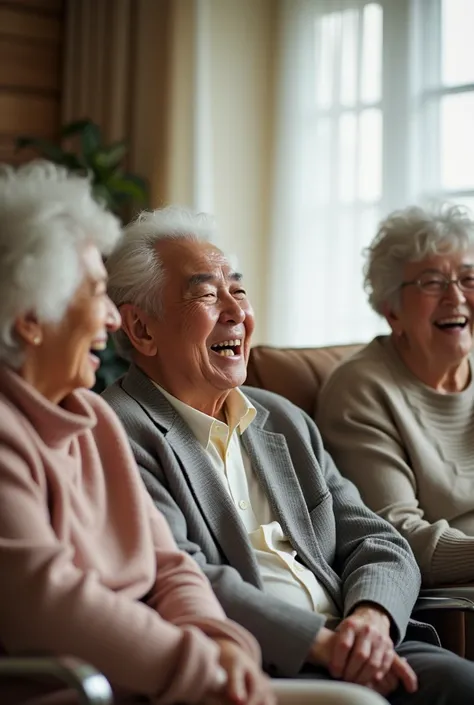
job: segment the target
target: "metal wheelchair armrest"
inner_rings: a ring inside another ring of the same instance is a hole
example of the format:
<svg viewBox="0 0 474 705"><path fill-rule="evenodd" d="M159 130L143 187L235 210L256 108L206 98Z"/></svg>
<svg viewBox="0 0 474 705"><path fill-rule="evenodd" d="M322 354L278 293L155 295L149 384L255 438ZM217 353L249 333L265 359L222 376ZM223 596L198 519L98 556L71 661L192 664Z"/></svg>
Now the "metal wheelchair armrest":
<svg viewBox="0 0 474 705"><path fill-rule="evenodd" d="M81 705L113 705L113 695L111 687L106 677L88 664L73 657L14 657L1 655L0 660L0 679L11 677L48 676L56 678L70 688L76 691Z"/></svg>

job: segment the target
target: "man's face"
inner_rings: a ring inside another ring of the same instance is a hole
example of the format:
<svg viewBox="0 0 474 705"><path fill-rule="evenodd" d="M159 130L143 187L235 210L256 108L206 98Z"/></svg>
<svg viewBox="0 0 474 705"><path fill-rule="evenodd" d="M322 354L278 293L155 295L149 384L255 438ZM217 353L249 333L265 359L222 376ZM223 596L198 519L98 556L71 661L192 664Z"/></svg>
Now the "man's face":
<svg viewBox="0 0 474 705"><path fill-rule="evenodd" d="M154 379L173 395L189 403L189 397L201 396L205 405L206 399L225 393L242 384L245 380L254 322L253 312L242 284L242 276L234 271L220 250L208 243L179 240L170 240L159 243L158 250L166 274L162 290L162 315L148 322L148 328L157 346L156 356L153 365Z"/></svg>

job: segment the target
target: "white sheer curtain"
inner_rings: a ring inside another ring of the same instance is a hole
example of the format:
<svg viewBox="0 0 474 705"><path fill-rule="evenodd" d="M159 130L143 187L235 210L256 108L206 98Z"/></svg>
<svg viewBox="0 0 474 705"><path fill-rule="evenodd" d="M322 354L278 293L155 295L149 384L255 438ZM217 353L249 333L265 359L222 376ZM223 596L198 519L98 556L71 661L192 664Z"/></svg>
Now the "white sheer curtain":
<svg viewBox="0 0 474 705"><path fill-rule="evenodd" d="M269 315L269 342L278 345L321 345L368 340L387 326L369 309L362 284L363 250L375 235L378 221L392 209L428 198L448 198L459 202L474 203L474 180L472 127L474 122L474 55L466 27L474 27L474 0L283 0L279 42L280 56L277 111L275 181L271 241Z"/></svg>

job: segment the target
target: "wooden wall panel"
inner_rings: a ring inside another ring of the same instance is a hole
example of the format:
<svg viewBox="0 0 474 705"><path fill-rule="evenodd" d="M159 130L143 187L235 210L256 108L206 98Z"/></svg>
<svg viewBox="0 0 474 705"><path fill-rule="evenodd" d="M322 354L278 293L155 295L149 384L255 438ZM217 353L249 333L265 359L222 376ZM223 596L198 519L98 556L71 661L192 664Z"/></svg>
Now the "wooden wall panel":
<svg viewBox="0 0 474 705"><path fill-rule="evenodd" d="M18 136L25 135L53 138L58 135L60 124L63 55L64 15L64 0L0 0L0 161L18 163L31 159L32 153L15 151L15 141Z"/></svg>

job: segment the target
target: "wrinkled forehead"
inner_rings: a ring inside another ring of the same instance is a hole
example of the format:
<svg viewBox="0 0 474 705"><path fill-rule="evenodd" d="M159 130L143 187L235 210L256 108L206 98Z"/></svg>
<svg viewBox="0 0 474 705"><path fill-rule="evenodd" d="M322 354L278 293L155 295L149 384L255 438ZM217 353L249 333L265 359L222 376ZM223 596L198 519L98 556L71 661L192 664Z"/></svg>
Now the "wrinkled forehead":
<svg viewBox="0 0 474 705"><path fill-rule="evenodd" d="M168 281L172 280L177 284L186 285L211 279L235 279L235 273L231 264L225 254L214 245L208 242L185 240L170 240L160 244L158 252L161 257Z"/></svg>
<svg viewBox="0 0 474 705"><path fill-rule="evenodd" d="M460 251L440 253L431 255L420 260L412 261L406 263L405 268L407 272L417 273L432 270L436 270L450 272L473 268L474 266L474 249L469 249L465 251Z"/></svg>

